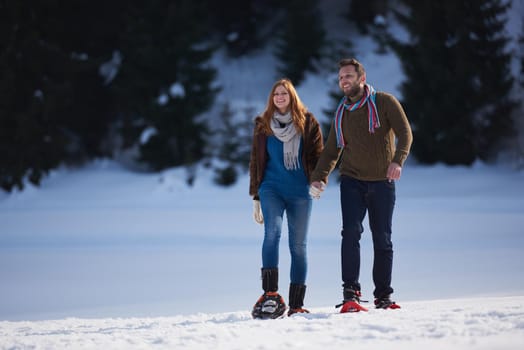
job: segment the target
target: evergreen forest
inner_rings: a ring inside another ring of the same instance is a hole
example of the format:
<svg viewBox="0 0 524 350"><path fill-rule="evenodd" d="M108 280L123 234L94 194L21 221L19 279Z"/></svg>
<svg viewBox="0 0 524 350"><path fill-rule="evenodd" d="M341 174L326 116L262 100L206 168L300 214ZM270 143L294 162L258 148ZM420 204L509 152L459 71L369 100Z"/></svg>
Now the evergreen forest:
<svg viewBox="0 0 524 350"><path fill-rule="evenodd" d="M0 186L4 191L21 190L29 182L37 186L51 170L62 165L80 165L99 157L115 158L127 153L132 160L136 171L156 171L181 166L189 169L202 162L215 168L217 184L226 186L234 183L241 172L246 170L249 162L251 120L234 121L234 113L227 104L220 106L212 122L221 128L210 128L210 120L201 117L215 105L221 87L216 84L217 68L210 63L217 50L225 50L231 59L240 58L272 43L279 75L288 77L299 87L306 73L318 74L318 67L327 62L334 68L342 50L351 48L351 36L369 35L386 50L398 56L405 76L401 102L410 118L414 133L413 156L422 164L471 165L475 160L492 161L503 151L515 151L516 126L522 113L522 100L515 97L515 92L524 90L524 50L509 51L510 39L504 29L512 2L500 0L394 0L348 1L344 11L332 15L341 16L352 33L345 42L332 42L319 11L320 0L263 1L259 0L151 0L147 1L127 0L0 0ZM394 20L409 34L409 40L399 40L387 25ZM520 76L513 76L510 69L512 57L518 57ZM341 97L333 90L333 110ZM524 34L520 35L520 46L524 45Z"/></svg>

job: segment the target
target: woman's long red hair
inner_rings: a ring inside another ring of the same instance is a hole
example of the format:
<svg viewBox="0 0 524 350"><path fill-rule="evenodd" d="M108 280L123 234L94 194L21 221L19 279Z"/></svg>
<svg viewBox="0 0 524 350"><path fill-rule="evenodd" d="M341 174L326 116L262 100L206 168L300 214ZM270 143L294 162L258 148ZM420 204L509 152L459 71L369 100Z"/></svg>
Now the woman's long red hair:
<svg viewBox="0 0 524 350"><path fill-rule="evenodd" d="M303 134L305 125L307 109L300 99L294 86L289 79L284 78L275 82L269 94L265 110L261 115L262 122L259 126L266 135L270 135L273 133L270 126L270 122L272 118L277 111L277 108L273 102L273 98L276 88L280 86L284 87L288 93L290 98L290 102L289 107L293 123L301 135Z"/></svg>

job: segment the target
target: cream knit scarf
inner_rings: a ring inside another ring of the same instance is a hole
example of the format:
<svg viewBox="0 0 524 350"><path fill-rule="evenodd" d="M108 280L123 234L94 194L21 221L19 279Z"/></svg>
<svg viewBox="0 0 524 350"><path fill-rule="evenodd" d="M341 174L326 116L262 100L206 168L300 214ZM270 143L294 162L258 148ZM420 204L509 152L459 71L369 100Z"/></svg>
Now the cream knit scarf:
<svg viewBox="0 0 524 350"><path fill-rule="evenodd" d="M274 134L283 144L283 152L285 169L292 170L299 168L298 155L299 157L300 135L292 122L292 118L290 112L283 115L276 112L271 120L270 126Z"/></svg>

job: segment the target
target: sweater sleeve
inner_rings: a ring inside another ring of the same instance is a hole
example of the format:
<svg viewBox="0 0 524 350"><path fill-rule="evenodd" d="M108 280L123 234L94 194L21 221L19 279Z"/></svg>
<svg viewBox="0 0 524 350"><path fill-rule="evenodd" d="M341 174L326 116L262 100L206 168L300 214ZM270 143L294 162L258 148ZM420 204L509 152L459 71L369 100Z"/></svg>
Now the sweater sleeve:
<svg viewBox="0 0 524 350"><path fill-rule="evenodd" d="M407 158L409 154L413 138L411 128L408 120L403 108L398 100L393 96L386 93L388 106L387 110L389 114L388 116L394 133L397 140L395 151L392 161L402 166Z"/></svg>
<svg viewBox="0 0 524 350"><path fill-rule="evenodd" d="M249 185L249 195L253 197L254 200L258 199L258 186L257 182L259 169L258 168L259 163L257 160L258 149L257 148L257 132L256 121L255 126L253 132L251 152L250 156L249 169L250 180Z"/></svg>
<svg viewBox="0 0 524 350"><path fill-rule="evenodd" d="M316 166L312 174L311 178L311 182L318 181L322 181L327 184L329 175L332 172L336 165L340 156L342 149L337 148L336 136L334 128L334 123L332 122L328 137L323 150L320 156Z"/></svg>

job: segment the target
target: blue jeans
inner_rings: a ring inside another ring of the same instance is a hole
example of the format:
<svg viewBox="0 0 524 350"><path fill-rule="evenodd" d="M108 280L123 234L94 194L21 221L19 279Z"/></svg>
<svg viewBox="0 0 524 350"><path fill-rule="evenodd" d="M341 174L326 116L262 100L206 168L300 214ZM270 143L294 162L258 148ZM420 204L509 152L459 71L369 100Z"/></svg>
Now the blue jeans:
<svg viewBox="0 0 524 350"><path fill-rule="evenodd" d="M264 238L262 248L262 258L263 268L278 268L279 258L279 244L281 235L284 212L286 212L288 226L289 248L291 256L290 283L299 284L305 284L307 272L307 234L312 205L312 200L308 197L287 196L277 191L269 189L259 190L259 195L262 211L264 218Z"/></svg>
<svg viewBox="0 0 524 350"><path fill-rule="evenodd" d="M392 218L395 202L395 182L383 181L362 181L342 175L340 186L343 228L341 250L342 262L342 279L345 287L360 290L359 278L360 268L360 241L363 230L362 223L367 211L374 249L373 272L373 280L375 285L374 296L378 298L394 293L391 287L391 281L393 258L393 245L391 240L392 228Z"/></svg>

